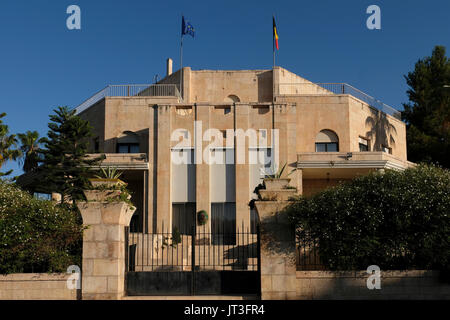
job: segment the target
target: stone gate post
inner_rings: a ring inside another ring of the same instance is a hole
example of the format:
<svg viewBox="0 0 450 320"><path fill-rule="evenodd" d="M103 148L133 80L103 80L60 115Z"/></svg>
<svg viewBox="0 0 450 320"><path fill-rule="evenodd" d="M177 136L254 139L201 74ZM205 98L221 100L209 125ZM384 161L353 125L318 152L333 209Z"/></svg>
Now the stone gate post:
<svg viewBox="0 0 450 320"><path fill-rule="evenodd" d="M82 299L88 300L97 299L121 299L124 295L125 257L125 226L129 226L130 221L133 214L136 209L124 202L113 202L105 200L113 194L118 193L118 191L107 190L103 191L95 190L88 190L84 192L88 201L79 203L78 208L80 209L83 221L83 225L89 228L84 231L83 238L82 273Z"/></svg>
<svg viewBox="0 0 450 320"><path fill-rule="evenodd" d="M289 203L289 197L293 196L298 192L294 189L287 189L273 183L266 183L266 189L258 191L261 197L261 201L255 201L255 205L259 215L260 221L260 243L261 287L261 299L266 300L277 300L296 299L296 267L295 234L294 226L289 221L287 217L282 211Z"/></svg>

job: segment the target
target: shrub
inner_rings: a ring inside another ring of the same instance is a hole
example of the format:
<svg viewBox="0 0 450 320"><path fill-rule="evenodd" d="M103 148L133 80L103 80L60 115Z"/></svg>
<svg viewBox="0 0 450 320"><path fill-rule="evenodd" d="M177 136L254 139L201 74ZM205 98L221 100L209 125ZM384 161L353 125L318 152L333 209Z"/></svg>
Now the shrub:
<svg viewBox="0 0 450 320"><path fill-rule="evenodd" d="M77 212L67 206L57 205L49 201L38 200L14 185L0 181L0 273L5 274L10 273L33 272L65 272L68 266L73 264L81 266L82 230L81 217Z"/></svg>
<svg viewBox="0 0 450 320"><path fill-rule="evenodd" d="M394 269L427 269L450 270L450 171L434 166L420 165L401 172L388 170L384 173L373 173L367 176L359 177L347 183L324 191L310 198L300 198L285 209L297 228L297 236L304 241L318 240L319 254L323 264L331 270L346 270L365 269L370 265L374 264L385 270Z"/></svg>

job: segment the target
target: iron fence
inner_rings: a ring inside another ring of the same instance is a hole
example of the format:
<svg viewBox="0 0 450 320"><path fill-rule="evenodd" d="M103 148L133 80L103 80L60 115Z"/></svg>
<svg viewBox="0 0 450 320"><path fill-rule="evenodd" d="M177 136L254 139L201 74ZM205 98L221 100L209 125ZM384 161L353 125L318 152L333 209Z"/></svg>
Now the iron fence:
<svg viewBox="0 0 450 320"><path fill-rule="evenodd" d="M297 270L306 271L325 270L324 266L321 262L319 254L319 247L316 241L303 240L297 238L296 247L296 254Z"/></svg>
<svg viewBox="0 0 450 320"><path fill-rule="evenodd" d="M375 108L396 118L401 120L401 111L398 110L369 95L346 83L317 83L305 82L303 83L281 83L279 90L280 94L349 94Z"/></svg>
<svg viewBox="0 0 450 320"><path fill-rule="evenodd" d="M126 272L164 271L238 271L258 271L258 253L259 233L253 233L247 228L239 228L234 232L213 232L206 227L198 228L190 234L182 234L168 230L164 232L151 233L131 232L126 227Z"/></svg>
<svg viewBox="0 0 450 320"><path fill-rule="evenodd" d="M107 97L175 97L181 100L181 96L177 84L129 84L127 85L109 85L95 94L91 97L75 108L77 113L79 113L85 110L99 101Z"/></svg>

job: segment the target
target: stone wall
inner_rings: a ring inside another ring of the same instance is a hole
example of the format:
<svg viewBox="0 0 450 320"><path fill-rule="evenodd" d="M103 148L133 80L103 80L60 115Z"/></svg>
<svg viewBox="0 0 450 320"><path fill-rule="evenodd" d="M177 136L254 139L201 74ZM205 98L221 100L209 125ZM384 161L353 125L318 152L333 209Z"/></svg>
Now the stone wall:
<svg viewBox="0 0 450 320"><path fill-rule="evenodd" d="M296 189L284 189L281 183L287 184L288 179L264 180L267 189L258 191L262 200L254 202L259 215L261 232L260 239L261 293L261 300L318 300L322 299L347 300L354 300L359 299L370 300L374 299L391 300L450 299L450 282L442 279L440 273L436 271L417 270L405 271L381 271L381 289L368 289L367 282L370 276L366 271L347 271L343 272L325 271L296 271L296 248L294 228L290 223L283 209L289 204L287 192L296 193ZM267 197L275 201L263 201Z"/></svg>
<svg viewBox="0 0 450 320"><path fill-rule="evenodd" d="M77 300L77 289L67 289L67 280L70 275L66 274L29 273L28 273L18 274L0 275L0 300Z"/></svg>
<svg viewBox="0 0 450 320"><path fill-rule="evenodd" d="M369 290L367 287L367 280L369 276L366 271L349 271L343 272L321 271L297 271L296 276L297 299L301 300L322 299L347 300L355 300L359 299L370 300L376 299L385 300L395 300L450 299L450 283L443 282L439 277L439 272L435 271L415 270L411 271L381 271L381 289L375 289Z"/></svg>

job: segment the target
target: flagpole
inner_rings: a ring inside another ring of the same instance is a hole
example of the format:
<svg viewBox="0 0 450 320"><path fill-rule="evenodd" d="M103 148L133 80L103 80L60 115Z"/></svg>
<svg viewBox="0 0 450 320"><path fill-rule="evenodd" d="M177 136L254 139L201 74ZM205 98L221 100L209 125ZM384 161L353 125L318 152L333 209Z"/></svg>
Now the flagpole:
<svg viewBox="0 0 450 320"><path fill-rule="evenodd" d="M273 25L272 29L273 33L272 31L273 35L273 68L275 68L275 34L274 25ZM273 22L274 20L274 14L273 16Z"/></svg>
<svg viewBox="0 0 450 320"><path fill-rule="evenodd" d="M183 71L183 37L183 33L181 36L180 53L180 95L182 100L183 100L182 89Z"/></svg>
<svg viewBox="0 0 450 320"><path fill-rule="evenodd" d="M273 39L273 68L275 68L275 39Z"/></svg>

